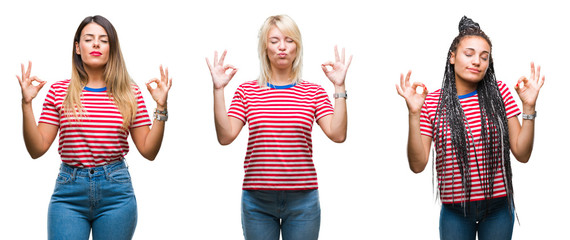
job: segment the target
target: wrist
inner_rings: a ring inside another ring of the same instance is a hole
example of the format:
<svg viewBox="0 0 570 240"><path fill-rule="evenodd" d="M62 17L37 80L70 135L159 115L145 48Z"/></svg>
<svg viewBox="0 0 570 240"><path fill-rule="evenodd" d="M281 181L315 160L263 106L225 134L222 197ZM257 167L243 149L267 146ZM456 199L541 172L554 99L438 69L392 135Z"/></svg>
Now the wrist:
<svg viewBox="0 0 570 240"><path fill-rule="evenodd" d="M340 85L334 85L335 89L335 93L343 93L347 90L345 90L345 85L344 83Z"/></svg>
<svg viewBox="0 0 570 240"><path fill-rule="evenodd" d="M523 113L528 114L532 114L536 112L535 106L527 105L523 105Z"/></svg>
<svg viewBox="0 0 570 240"><path fill-rule="evenodd" d="M22 105L31 105L32 101L33 100L26 101L23 97L22 100Z"/></svg>
<svg viewBox="0 0 570 240"><path fill-rule="evenodd" d="M167 105L166 103L163 105L157 104L157 105L156 109L160 111L166 111L167 109Z"/></svg>

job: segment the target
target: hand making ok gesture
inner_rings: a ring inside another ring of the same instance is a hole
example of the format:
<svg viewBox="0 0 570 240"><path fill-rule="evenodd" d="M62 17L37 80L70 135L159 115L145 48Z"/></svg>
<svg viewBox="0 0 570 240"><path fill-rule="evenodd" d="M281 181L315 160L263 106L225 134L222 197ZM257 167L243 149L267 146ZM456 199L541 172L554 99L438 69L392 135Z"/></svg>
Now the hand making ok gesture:
<svg viewBox="0 0 570 240"><path fill-rule="evenodd" d="M21 69L22 75L20 76L16 75L17 78L21 87L22 95L22 99L23 103L30 103L37 95L40 90L47 82L42 80L35 76L30 77L31 70L33 62L29 61L27 70L25 70L24 64L21 64ZM40 83L35 86L32 84L34 81Z"/></svg>
<svg viewBox="0 0 570 240"><path fill-rule="evenodd" d="M410 84L411 69L407 74L405 78L403 74L401 74L400 79L400 85L396 84L396 88L399 95L403 97L406 101L407 106L409 110L410 114L419 114L422 106L428 93L428 91L424 84L420 82L415 82L412 84ZM423 90L422 94L417 94L416 90L418 86L422 86Z"/></svg>
<svg viewBox="0 0 570 240"><path fill-rule="evenodd" d="M162 109L166 109L167 103L168 93L172 85L172 78L169 78L168 68L164 69L161 64L160 69L161 79L154 78L150 80L146 83L147 88L153 98L156 102L158 108ZM151 83L155 83L157 84L156 88L152 88Z"/></svg>
<svg viewBox="0 0 570 240"><path fill-rule="evenodd" d="M228 64L224 65L224 61L227 51L225 50L218 61L218 54L215 50L213 65L211 65L207 57L206 60L208 66L211 74L214 87L214 89L221 89L225 87L233 77L236 73L238 69L233 66ZM228 73L225 72L229 69L232 69L232 71Z"/></svg>
<svg viewBox="0 0 570 240"><path fill-rule="evenodd" d="M534 62L531 62L531 69L530 80L524 76L520 78L515 86L515 90L516 90L522 102L523 106L533 107L534 109L536 102L537 98L540 90L544 83L545 77L540 78L540 72L542 67L538 66L535 73ZM523 83L523 86L520 84Z"/></svg>
<svg viewBox="0 0 570 240"><path fill-rule="evenodd" d="M342 49L342 54L340 57L339 55L337 46L335 46L335 62L329 61L325 63L321 66L325 74L330 81L336 86L343 86L345 82L345 79L347 72L352 60L352 54L345 65L345 48ZM327 65L333 68L330 70L327 69Z"/></svg>

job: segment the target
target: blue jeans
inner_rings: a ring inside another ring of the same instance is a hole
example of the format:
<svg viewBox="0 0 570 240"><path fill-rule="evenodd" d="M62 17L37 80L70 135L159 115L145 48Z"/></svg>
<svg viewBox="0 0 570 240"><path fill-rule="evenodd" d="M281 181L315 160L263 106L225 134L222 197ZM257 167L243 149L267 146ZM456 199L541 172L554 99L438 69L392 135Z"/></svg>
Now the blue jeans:
<svg viewBox="0 0 570 240"><path fill-rule="evenodd" d="M279 235L282 230L282 240L309 240L318 239L318 235L320 227L320 205L319 201L318 190L281 191L265 190L243 190L242 195L242 223L243 233L246 240L279 240Z"/></svg>
<svg viewBox="0 0 570 240"><path fill-rule="evenodd" d="M492 199L487 202L485 200L468 202L465 209L459 204L442 204L440 219L440 239L445 240L475 240L476 234L478 234L478 240L510 240L512 236L514 221L514 211L508 207L508 201L506 197Z"/></svg>
<svg viewBox="0 0 570 240"><path fill-rule="evenodd" d="M62 163L48 210L48 239L88 239L91 230L94 240L103 239L109 239L118 240L131 239L134 233L137 221L137 206L129 172L123 160L105 166L90 168L75 168Z"/></svg>

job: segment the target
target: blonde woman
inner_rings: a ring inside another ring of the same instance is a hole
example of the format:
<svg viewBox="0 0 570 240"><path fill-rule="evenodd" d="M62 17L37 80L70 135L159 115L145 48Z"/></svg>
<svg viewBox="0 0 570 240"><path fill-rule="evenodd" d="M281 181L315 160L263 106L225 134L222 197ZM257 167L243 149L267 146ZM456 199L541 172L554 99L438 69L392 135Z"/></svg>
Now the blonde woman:
<svg viewBox="0 0 570 240"><path fill-rule="evenodd" d="M55 82L51 87L44 103L39 123L36 125L31 103L46 82L30 74L32 65L30 61L26 70L22 63L22 76L17 76L22 90L23 130L25 143L30 156L35 159L43 155L49 148L59 131L59 152L62 162L48 211L48 239L88 239L92 230L92 239L131 239L135 230L137 219L137 207L129 173L123 157L129 152L127 138L130 133L135 144L141 155L150 160L155 158L161 146L167 114L167 97L172 81L168 76L168 69L164 70L160 67L161 79L153 79L146 83L148 89L157 104L152 128L145 104L138 86L131 80L124 63L117 34L112 24L101 15L84 18L76 31L73 48L72 79ZM156 88L151 87L150 83L156 83ZM31 82L39 82L35 86Z"/></svg>
<svg viewBox="0 0 570 240"><path fill-rule="evenodd" d="M212 64L206 59L211 74L214 87L214 109L216 132L219 143L223 145L230 144L237 136L245 124L249 123L249 140L244 164L245 168L242 197L242 226L245 239L278 239L281 231L283 240L294 239L317 239L320 226L320 209L316 174L312 158L312 148L311 133L314 120L331 140L339 143L345 141L347 127L345 77L352 58L345 62L344 48L340 57L335 46L336 61L323 64L322 68L325 74L335 86L335 109L321 86L302 80L301 76L303 47L300 32L295 22L286 15L270 16L261 27L259 38L259 54L261 70L259 79L241 84L236 91L229 110L225 111L224 88L236 73L238 69L231 65L224 65L225 51L219 59L216 51Z"/></svg>

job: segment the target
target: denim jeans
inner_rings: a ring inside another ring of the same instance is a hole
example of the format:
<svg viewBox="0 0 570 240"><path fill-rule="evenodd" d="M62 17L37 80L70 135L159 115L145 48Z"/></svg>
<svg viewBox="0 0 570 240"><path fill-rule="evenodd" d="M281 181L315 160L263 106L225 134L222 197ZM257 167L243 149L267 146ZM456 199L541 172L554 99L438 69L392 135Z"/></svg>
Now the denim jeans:
<svg viewBox="0 0 570 240"><path fill-rule="evenodd" d="M48 210L48 239L83 239L87 240L91 230L93 240L105 239L120 240L131 239L134 233L137 221L137 207L129 173L124 160L107 165L93 168L75 168L62 163Z"/></svg>
<svg viewBox="0 0 570 240"><path fill-rule="evenodd" d="M492 199L487 202L485 200L468 202L465 209L459 204L442 204L440 219L440 238L443 240L451 239L456 240L475 240L476 234L478 234L478 240L510 240L512 236L514 221L514 210L510 208L506 197Z"/></svg>
<svg viewBox="0 0 570 240"><path fill-rule="evenodd" d="M283 191L263 190L243 190L242 195L242 223L243 233L246 240L279 240L279 235L281 230L283 240L312 240L318 238L320 226L320 205L319 201L318 190Z"/></svg>

